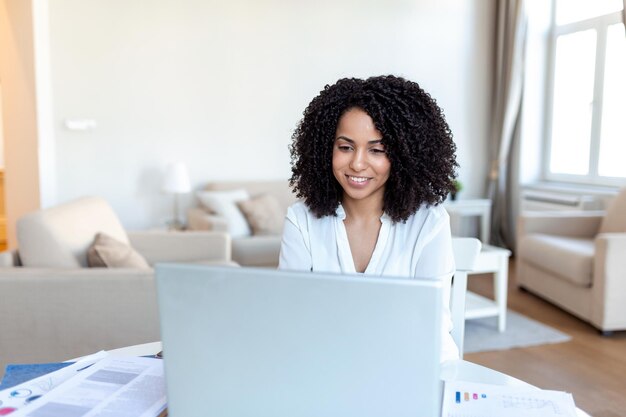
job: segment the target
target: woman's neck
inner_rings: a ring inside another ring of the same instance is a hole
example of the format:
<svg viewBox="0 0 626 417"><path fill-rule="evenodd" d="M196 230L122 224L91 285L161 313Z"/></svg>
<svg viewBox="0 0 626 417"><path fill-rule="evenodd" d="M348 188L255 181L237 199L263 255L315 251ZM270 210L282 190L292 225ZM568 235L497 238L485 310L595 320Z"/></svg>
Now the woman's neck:
<svg viewBox="0 0 626 417"><path fill-rule="evenodd" d="M353 200L355 199L343 198L342 205L346 215L346 219L361 221L365 221L375 219L379 219L383 213L383 204L382 200L375 199Z"/></svg>

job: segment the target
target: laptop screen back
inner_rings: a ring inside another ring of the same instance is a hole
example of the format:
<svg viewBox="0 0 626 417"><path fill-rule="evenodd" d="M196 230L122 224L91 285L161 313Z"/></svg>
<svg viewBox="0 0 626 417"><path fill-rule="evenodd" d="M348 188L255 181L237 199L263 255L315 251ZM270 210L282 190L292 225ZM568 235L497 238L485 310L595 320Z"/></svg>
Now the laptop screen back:
<svg viewBox="0 0 626 417"><path fill-rule="evenodd" d="M254 269L165 264L157 266L156 274L168 394L169 414L174 417L210 416L214 417L243 416L302 417L357 416L361 417L402 416L436 417L440 412L439 373L441 289L439 282L408 279L395 279Z"/></svg>

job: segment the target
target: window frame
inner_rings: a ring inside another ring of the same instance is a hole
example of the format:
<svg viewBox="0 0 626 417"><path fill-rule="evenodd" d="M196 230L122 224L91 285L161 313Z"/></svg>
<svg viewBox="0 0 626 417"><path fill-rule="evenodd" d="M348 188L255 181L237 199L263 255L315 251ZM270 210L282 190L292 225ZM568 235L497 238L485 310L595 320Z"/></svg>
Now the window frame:
<svg viewBox="0 0 626 417"><path fill-rule="evenodd" d="M599 176L598 170L600 147L605 68L608 29L611 25L622 23L622 10L583 20L560 25L556 24L556 0L552 0L552 4L550 29L548 34L546 86L545 93L545 116L543 136L543 146L542 175L545 180L549 181L587 185L621 186L626 184L626 177L615 177ZM585 175L555 173L550 171L553 118L553 108L556 62L556 45L558 37L593 28L596 32L596 43L593 90L593 106L591 124L589 162L589 172Z"/></svg>

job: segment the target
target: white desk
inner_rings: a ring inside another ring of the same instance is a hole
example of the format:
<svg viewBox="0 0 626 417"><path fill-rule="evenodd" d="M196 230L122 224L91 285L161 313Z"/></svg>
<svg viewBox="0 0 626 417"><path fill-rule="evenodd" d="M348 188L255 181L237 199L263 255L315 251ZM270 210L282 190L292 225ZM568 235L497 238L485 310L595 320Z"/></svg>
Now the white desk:
<svg viewBox="0 0 626 417"><path fill-rule="evenodd" d="M161 342L154 342L150 343L142 344L106 351L111 355L116 356L147 356L156 354L162 350L162 346Z"/></svg>
<svg viewBox="0 0 626 417"><path fill-rule="evenodd" d="M498 385L521 386L519 387L537 388L529 384L516 378L464 360L458 360L444 363L441 370L441 381L447 381L460 380ZM144 356L153 355L161 351L161 342L154 342L145 344L127 347L108 351L111 354L121 356ZM577 417L590 417L587 413L577 408Z"/></svg>
<svg viewBox="0 0 626 417"><path fill-rule="evenodd" d="M517 386L527 388L538 389L538 388L521 380L491 369L463 360L450 361L443 364L441 371L441 377L442 381L452 381L456 380L483 383L496 385ZM591 417L587 413L576 407L577 417Z"/></svg>
<svg viewBox="0 0 626 417"><path fill-rule="evenodd" d="M443 206L450 216L451 228L453 231L460 230L460 222L462 217L471 216L478 216L480 219L480 239L484 244L489 243L490 236L491 200L487 199L469 199L467 200L457 200L453 201L449 200L444 201Z"/></svg>

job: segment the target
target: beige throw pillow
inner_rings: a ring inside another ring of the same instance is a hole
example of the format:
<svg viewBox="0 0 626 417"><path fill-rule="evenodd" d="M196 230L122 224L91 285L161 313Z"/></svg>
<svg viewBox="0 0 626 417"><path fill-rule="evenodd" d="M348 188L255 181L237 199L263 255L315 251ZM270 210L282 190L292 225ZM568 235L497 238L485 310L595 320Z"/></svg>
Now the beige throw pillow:
<svg viewBox="0 0 626 417"><path fill-rule="evenodd" d="M248 200L250 196L245 189L237 189L235 190L205 191L200 191L196 193L197 196L202 205L207 208L210 212L223 216L226 220L228 227L228 233L233 237L249 236L251 231L247 221L237 206L239 202Z"/></svg>
<svg viewBox="0 0 626 417"><path fill-rule="evenodd" d="M252 230L253 235L281 235L285 216L277 199L271 195L265 194L253 198L249 200L239 202L238 206L246 218Z"/></svg>
<svg viewBox="0 0 626 417"><path fill-rule="evenodd" d="M111 237L103 233L98 233L95 238L93 244L88 248L87 255L87 259L89 267L131 268L149 269L150 267L145 258L136 251L130 246Z"/></svg>

